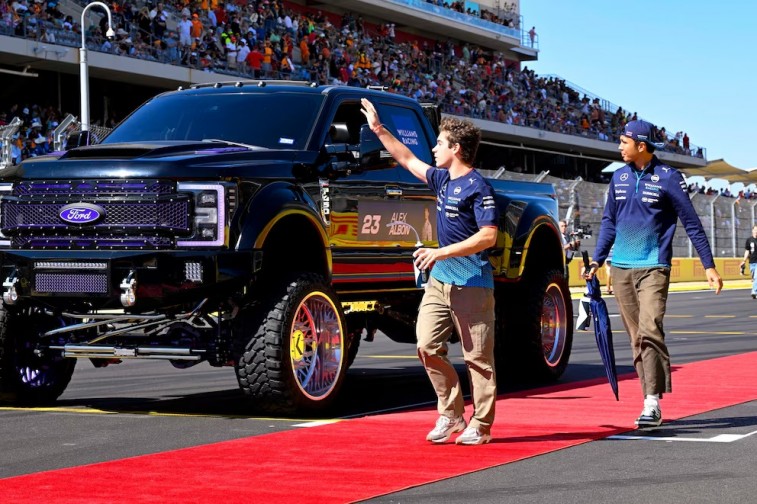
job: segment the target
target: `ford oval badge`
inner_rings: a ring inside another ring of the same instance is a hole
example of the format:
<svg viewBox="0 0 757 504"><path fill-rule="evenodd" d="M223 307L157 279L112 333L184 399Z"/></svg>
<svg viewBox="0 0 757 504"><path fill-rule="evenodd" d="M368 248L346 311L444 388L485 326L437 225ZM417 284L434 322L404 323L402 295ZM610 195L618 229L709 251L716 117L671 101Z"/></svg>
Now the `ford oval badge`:
<svg viewBox="0 0 757 504"><path fill-rule="evenodd" d="M59 210L59 217L65 222L71 224L86 225L90 225L95 223L105 216L105 209L97 205L86 203L74 203L66 205Z"/></svg>

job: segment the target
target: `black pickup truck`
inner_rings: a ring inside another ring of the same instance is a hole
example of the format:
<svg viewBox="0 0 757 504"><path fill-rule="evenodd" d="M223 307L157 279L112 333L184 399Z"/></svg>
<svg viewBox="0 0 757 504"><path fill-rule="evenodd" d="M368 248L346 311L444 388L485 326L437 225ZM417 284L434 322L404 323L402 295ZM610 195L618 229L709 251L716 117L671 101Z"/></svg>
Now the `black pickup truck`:
<svg viewBox="0 0 757 504"><path fill-rule="evenodd" d="M363 331L379 330L397 342L415 343L414 324L422 289L417 285L411 258L416 245L435 246L435 194L392 160L365 123L359 99L372 99L385 125L423 160L432 164L438 110L387 92L357 88L242 81L195 86L161 94L138 108L99 143L28 160L0 175L0 261L3 303L0 312L0 392L2 399L23 405L54 402L67 387L78 359L88 359L98 368L127 359L163 359L182 369L201 362L234 368L241 388L261 410L279 413L322 409L333 402L356 355ZM496 280L497 324L496 356L501 376L526 373L556 380L567 366L572 343L572 308L566 284L554 189L548 184L493 181L501 214L497 246L490 252Z"/></svg>

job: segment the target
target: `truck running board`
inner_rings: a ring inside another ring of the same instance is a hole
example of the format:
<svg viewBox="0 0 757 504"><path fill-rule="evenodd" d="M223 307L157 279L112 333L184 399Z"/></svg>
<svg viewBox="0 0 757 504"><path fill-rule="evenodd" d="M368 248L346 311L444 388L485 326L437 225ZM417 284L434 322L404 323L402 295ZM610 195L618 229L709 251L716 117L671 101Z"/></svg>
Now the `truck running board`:
<svg viewBox="0 0 757 504"><path fill-rule="evenodd" d="M154 359L171 360L198 361L204 358L205 351L187 348L156 347L148 346L129 347L111 346L89 345L72 345L68 344L61 346L50 346L50 350L59 350L63 352L63 356L69 358L89 358L100 359L104 358L133 359Z"/></svg>

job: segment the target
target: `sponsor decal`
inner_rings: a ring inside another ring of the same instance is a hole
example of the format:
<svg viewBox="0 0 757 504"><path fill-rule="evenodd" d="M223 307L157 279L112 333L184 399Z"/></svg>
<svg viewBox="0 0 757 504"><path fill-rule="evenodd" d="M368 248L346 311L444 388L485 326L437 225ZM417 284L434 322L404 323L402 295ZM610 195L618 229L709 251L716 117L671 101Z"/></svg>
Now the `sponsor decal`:
<svg viewBox="0 0 757 504"><path fill-rule="evenodd" d="M461 187L458 186L454 188L453 192L455 195L460 194L461 190L462 190Z"/></svg>
<svg viewBox="0 0 757 504"><path fill-rule="evenodd" d="M620 175L620 180L623 181L627 180L628 178L628 174L626 173L624 173Z"/></svg>
<svg viewBox="0 0 757 504"><path fill-rule="evenodd" d="M401 112L393 111L389 115L390 121L396 129L396 137L418 157L427 162L431 162L433 158L429 159L427 142L424 141L424 137L419 123L411 117Z"/></svg>
<svg viewBox="0 0 757 504"><path fill-rule="evenodd" d="M423 242L431 242L436 240L436 211L443 211L431 201L387 200L389 201L359 201L357 215L358 225L356 237L358 241L387 241L391 242L406 241L416 242L418 238Z"/></svg>
<svg viewBox="0 0 757 504"><path fill-rule="evenodd" d="M329 180L327 179L319 179L320 192L321 200L321 216L323 221L326 225L330 225L331 208Z"/></svg>
<svg viewBox="0 0 757 504"><path fill-rule="evenodd" d="M659 196L659 192L643 191L642 194L645 195L650 196L657 197Z"/></svg>
<svg viewBox="0 0 757 504"><path fill-rule="evenodd" d="M95 204L83 203L74 203L63 206L59 211L59 218L63 221L70 224L85 225L90 225L94 224L105 217L105 209Z"/></svg>
<svg viewBox="0 0 757 504"><path fill-rule="evenodd" d="M659 181L660 179L659 175L655 174L651 176L651 181L655 183Z"/></svg>

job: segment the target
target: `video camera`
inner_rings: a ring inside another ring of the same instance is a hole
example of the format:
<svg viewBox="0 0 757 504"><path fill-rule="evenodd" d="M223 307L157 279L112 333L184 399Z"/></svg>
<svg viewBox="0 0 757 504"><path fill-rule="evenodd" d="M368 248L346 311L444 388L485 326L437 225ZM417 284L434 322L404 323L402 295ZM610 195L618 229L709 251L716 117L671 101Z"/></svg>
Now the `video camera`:
<svg viewBox="0 0 757 504"><path fill-rule="evenodd" d="M581 246L581 239L590 239L592 236L592 229L588 225L584 228L577 228L573 231L569 233L571 247L573 251L579 251Z"/></svg>
<svg viewBox="0 0 757 504"><path fill-rule="evenodd" d="M588 225L584 228L578 228L573 231L569 234L570 238L574 240L588 239L592 238L593 234L591 229Z"/></svg>

